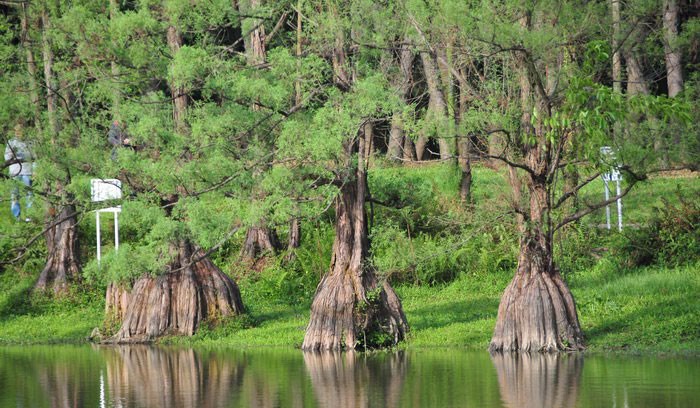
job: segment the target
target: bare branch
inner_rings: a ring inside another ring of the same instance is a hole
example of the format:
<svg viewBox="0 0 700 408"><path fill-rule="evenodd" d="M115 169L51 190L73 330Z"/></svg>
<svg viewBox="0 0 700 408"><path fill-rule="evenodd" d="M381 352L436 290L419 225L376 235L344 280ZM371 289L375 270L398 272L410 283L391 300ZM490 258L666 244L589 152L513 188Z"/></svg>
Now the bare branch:
<svg viewBox="0 0 700 408"><path fill-rule="evenodd" d="M571 190L564 193L557 201L553 206L552 209L556 209L560 207L565 201L574 195L582 188L590 183L599 177L601 173L597 172L590 177L581 183Z"/></svg>
<svg viewBox="0 0 700 408"><path fill-rule="evenodd" d="M619 194L611 198L592 205L588 205L586 209L581 210L564 218L552 231L552 234L569 223L576 221L589 214L610 204L615 202L619 199L622 198L630 192L633 186L637 183L638 179L633 177L629 185Z"/></svg>
<svg viewBox="0 0 700 408"><path fill-rule="evenodd" d="M283 25L286 20L287 16L289 15L289 11L285 11L280 18L276 24L273 29L269 34L265 36L264 40L264 44L267 46L274 36L279 30Z"/></svg>

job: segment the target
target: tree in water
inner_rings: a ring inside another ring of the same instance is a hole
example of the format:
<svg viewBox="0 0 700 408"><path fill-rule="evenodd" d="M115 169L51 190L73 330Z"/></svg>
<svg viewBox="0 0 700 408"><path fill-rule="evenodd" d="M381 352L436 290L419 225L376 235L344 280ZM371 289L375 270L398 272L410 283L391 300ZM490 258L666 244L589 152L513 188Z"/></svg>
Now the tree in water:
<svg viewBox="0 0 700 408"><path fill-rule="evenodd" d="M219 269L209 258L209 254L194 243L194 235L188 224L192 217L188 211L189 206L203 205L198 199L203 193L192 193L194 175L187 173L189 165L198 158L201 166L207 158L203 155L195 156L192 130L187 120L190 101L191 83L176 75L171 75L168 82L172 105L173 138L183 143L172 146L164 145L164 149L156 154L147 146L140 152L124 151L118 161L132 166L137 155L143 156L143 160L151 160L156 165L166 163L172 166L172 174L168 180L169 175L130 172L132 168L128 167L122 172L137 194L146 194L143 186L169 180L152 188L160 192L159 209L150 210L169 230L155 239L159 244L148 253L156 256L150 261L157 266L150 272L144 271L131 278L135 280L129 291L116 283L109 286L107 296L107 318L123 318L120 329L108 341L119 342L140 342L149 341L164 335L193 335L204 320L214 320L243 313L244 309L236 283ZM167 47L173 57L171 72L176 72L191 61L184 53L191 52L191 47L184 45L178 19L166 14L164 18L167 25Z"/></svg>
<svg viewBox="0 0 700 408"><path fill-rule="evenodd" d="M339 195L335 199L335 233L330 270L319 283L311 308L311 317L302 346L303 351L353 349L362 344L369 346L366 335L387 334L389 344L395 344L404 338L408 327L399 299L388 282L379 280L369 258L369 242L365 200L368 194L366 165L370 146L364 132L359 132L358 137L345 142L343 147L348 172L340 187Z"/></svg>
<svg viewBox="0 0 700 408"><path fill-rule="evenodd" d="M328 4L323 12L326 24L310 27L307 37L313 39L333 38L331 42L323 41L309 43L308 50L322 49L331 68L320 67L317 59L304 60L300 71L307 71L312 66L318 82L326 81L334 85L315 91L322 103L305 115L287 119L277 142L277 160L298 165L285 170L300 187L291 189L304 195L298 202L305 216L315 216L333 206L335 221L335 235L329 269L318 284L311 308L311 315L302 347L306 351L353 349L385 346L395 344L403 339L408 328L399 298L390 285L372 266L368 220L364 205L370 196L367 178L369 157L371 153L371 126L376 118L396 111L400 102L386 78L377 69L379 61L374 59L364 72L357 65L362 56L349 54L349 26L364 24L358 17L364 13L374 12L375 5L363 4L370 9L363 12L337 9L338 5Z"/></svg>
<svg viewBox="0 0 700 408"><path fill-rule="evenodd" d="M596 16L597 10L587 8L588 18L580 16L577 2L562 4L556 13L540 5L507 11L498 7L488 7L480 11L491 21L490 27L475 25L475 29L485 32L510 30L493 49L498 52L507 49L511 60L510 72L504 72L513 82L520 95L519 112L509 114L513 123L504 125L507 145L501 154L491 156L506 163L513 192L513 212L517 218L520 235L518 262L514 277L502 295L495 328L489 349L493 351L548 351L583 350L584 340L574 298L555 262L554 236L566 226L626 195L637 181L642 180L649 162L644 159L654 152L646 150L641 155L631 141L629 130L615 138L613 130L616 123L630 117L632 112L645 112L648 120L665 111L663 101L650 96L631 99L624 98L610 88L595 82L593 72L601 68L589 61L573 64L565 60L566 50L560 46L561 40L571 35L571 26L586 30L585 21ZM579 208L564 205L613 165L624 174L625 186L619 194L607 200L587 203ZM614 163L600 151L601 146L615 145L618 149ZM565 169L576 162L581 176L574 180L567 180ZM533 38L548 40L540 42Z"/></svg>
<svg viewBox="0 0 700 408"><path fill-rule="evenodd" d="M47 219L45 236L47 247L47 260L34 289L42 292L49 290L56 294L66 293L70 283L79 281L81 272L80 263L78 257L78 242L77 213L74 201L74 195L68 192L66 187L71 183L71 172L67 163L60 160L64 156L59 154L56 159L62 174L54 181L55 193L58 198L59 202L51 205ZM41 5L40 12L43 66L44 80L46 91L49 143L53 155L57 149L75 146L76 140L59 141L60 131L58 101L59 97L54 64L55 58L52 41L52 19L49 8L45 5ZM64 105L63 113L68 118L73 118L68 103L72 99L70 95L61 95ZM26 19L27 8L23 10ZM30 68L29 74L33 74ZM67 89L63 90L68 93Z"/></svg>

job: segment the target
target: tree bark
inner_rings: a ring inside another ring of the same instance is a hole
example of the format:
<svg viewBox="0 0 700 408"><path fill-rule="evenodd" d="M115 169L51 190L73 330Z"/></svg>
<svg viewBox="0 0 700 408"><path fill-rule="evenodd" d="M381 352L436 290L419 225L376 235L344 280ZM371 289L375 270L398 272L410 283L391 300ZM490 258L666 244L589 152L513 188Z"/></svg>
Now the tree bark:
<svg viewBox="0 0 700 408"><path fill-rule="evenodd" d="M49 32L51 25L48 11L44 5L41 12L42 32L42 48L45 86L47 94L47 110L52 142L55 142L59 129L57 114L57 98L55 82L53 74L53 60L54 56L49 39Z"/></svg>
<svg viewBox="0 0 700 408"><path fill-rule="evenodd" d="M299 218L293 217L289 224L289 232L287 246L287 254L284 258L288 261L293 260L295 256L295 249L300 246L301 232L301 227Z"/></svg>
<svg viewBox="0 0 700 408"><path fill-rule="evenodd" d="M119 118L121 98L121 91L119 85L119 75L120 71L117 63L114 58L110 61L111 77L111 81L113 85L112 96L112 108L114 118ZM119 10L119 5L117 0L110 0L110 7L109 11L110 15L110 20L114 21L116 17L116 14Z"/></svg>
<svg viewBox="0 0 700 408"><path fill-rule="evenodd" d="M265 254L269 253L273 254L281 248L281 245L275 230L265 226L256 226L254 227L250 227L247 231L243 246L241 250L241 256L244 261L252 262Z"/></svg>
<svg viewBox="0 0 700 408"><path fill-rule="evenodd" d="M24 2L21 5L22 9L21 20L21 44L24 49L27 67L29 90L29 94L34 110L35 119L34 124L38 132L42 133L41 114L41 105L39 98L37 80L37 67L31 45L30 36L30 20L28 8L28 3Z"/></svg>
<svg viewBox="0 0 700 408"><path fill-rule="evenodd" d="M643 66L639 58L639 54L638 45L642 43L648 34L647 30L644 26L640 26L633 31L625 45L623 45L621 51L626 63L627 79L627 94L634 95L640 94L644 95L649 94L649 87L647 79L645 78Z"/></svg>
<svg viewBox="0 0 700 408"><path fill-rule="evenodd" d="M416 148L414 143L410 137L404 137L403 152L403 161L414 161L418 160L417 157Z"/></svg>
<svg viewBox="0 0 700 408"><path fill-rule="evenodd" d="M239 9L240 13L246 16L243 20L242 28L244 37L244 43L247 65L253 67L264 64L266 59L265 36L265 28L262 19L249 17L258 13L263 2L260 0L241 0L239 3Z"/></svg>
<svg viewBox="0 0 700 408"><path fill-rule="evenodd" d="M468 204L472 202L471 190L472 180L472 174L470 158L470 141L469 136L459 137L458 144L458 164L461 172L460 185L460 198L462 202Z"/></svg>
<svg viewBox="0 0 700 408"><path fill-rule="evenodd" d="M118 322L119 323L123 322L126 315L127 308L130 302L131 296L130 290L124 286L116 282L112 282L107 287L105 299L105 315L108 323Z"/></svg>
<svg viewBox="0 0 700 408"><path fill-rule="evenodd" d="M421 58L429 94L429 102L427 115L428 119L437 122L439 131L446 132L447 108L445 97L440 87L437 63L435 56L426 52L421 52ZM451 158L454 152L454 139L453 135L442 135L438 134L437 137L440 149L440 158L444 160ZM416 148L420 160L421 160L425 143L421 142L422 147L419 154L418 142Z"/></svg>
<svg viewBox="0 0 700 408"><path fill-rule="evenodd" d="M180 239L173 247L173 259L166 268L165 273L156 277L142 276L133 285L121 328L109 341L119 343L148 342L164 335L193 335L203 321L244 313L239 290L235 282L218 269L208 257L202 257L202 251L195 248L187 239Z"/></svg>
<svg viewBox="0 0 700 408"><path fill-rule="evenodd" d="M413 80L412 73L412 69L414 58L413 52L406 44L402 44L399 54L399 62L400 74L398 84L399 96L404 104L407 104L409 99ZM404 139L405 135L403 123L400 112L395 112L392 117L391 127L387 153L387 158L391 160L398 161L404 158L404 147L405 143Z"/></svg>
<svg viewBox="0 0 700 408"><path fill-rule="evenodd" d="M620 45L620 0L611 0L612 28L613 28L612 39L612 72L613 90L617 92L622 92L622 61Z"/></svg>
<svg viewBox="0 0 700 408"><path fill-rule="evenodd" d="M551 259L552 247L543 233L527 234L521 240L517 271L514 278L504 292L499 307L495 330L489 348L491 352L504 351L546 352L566 350L583 350L583 337L578 320L575 303L571 293Z"/></svg>
<svg viewBox="0 0 700 408"><path fill-rule="evenodd" d="M173 105L173 118L175 129L175 131L181 134L187 134L189 130L186 120L188 101L186 93L182 87L177 87L174 83L169 83ZM167 43L172 55L175 56L181 47L182 45L182 37L177 27L173 25L169 25L167 29Z"/></svg>
<svg viewBox="0 0 700 408"><path fill-rule="evenodd" d="M55 294L59 295L66 292L70 283L80 281L80 269L78 257L78 235L75 205L64 205L62 211L53 218L56 225L46 231L45 236L48 250L47 261L35 286L35 290L44 291L51 290Z"/></svg>
<svg viewBox="0 0 700 408"><path fill-rule="evenodd" d="M678 38L679 12L679 7L678 0L664 0L663 5L664 46L667 76L668 92L669 97L674 97L680 93L683 89L683 77L681 61L681 51L677 44Z"/></svg>
<svg viewBox="0 0 700 408"><path fill-rule="evenodd" d="M678 32L680 8L677 0L663 0L663 19L664 45L666 68L668 92L668 96L672 98L676 97L683 89L684 85L681 53L681 49L678 45ZM674 131L673 144L676 146L681 146L681 131ZM680 157L686 156L683 150Z"/></svg>
<svg viewBox="0 0 700 408"><path fill-rule="evenodd" d="M380 282L368 258L369 246L367 220L364 204L368 193L366 167L366 162L369 152L369 143L360 131L358 141L350 141L345 143L346 167L352 171L345 180L335 201L336 231L330 269L318 285L311 309L311 319L306 331L302 349L308 351L354 349L363 347L384 346L384 344L370 344L366 336L372 337L373 333L383 332L389 343L396 344L405 337L408 327L399 299L388 282ZM357 164L352 165L352 158L356 153L358 158Z"/></svg>
<svg viewBox="0 0 700 408"><path fill-rule="evenodd" d="M463 203L471 203L472 199L471 194L472 175L471 164L471 135L460 134L457 142L458 160L458 164L461 173L460 188L460 198ZM466 82L466 73L462 70L459 82L459 105L457 122L461 123L464 120L470 101L467 91L468 84Z"/></svg>

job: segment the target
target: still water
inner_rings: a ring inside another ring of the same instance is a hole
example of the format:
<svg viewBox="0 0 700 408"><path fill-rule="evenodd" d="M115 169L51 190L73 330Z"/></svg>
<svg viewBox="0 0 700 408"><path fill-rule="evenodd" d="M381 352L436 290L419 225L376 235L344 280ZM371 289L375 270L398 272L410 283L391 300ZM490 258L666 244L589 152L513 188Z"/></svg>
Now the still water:
<svg viewBox="0 0 700 408"><path fill-rule="evenodd" d="M357 354L310 354L295 350L259 349L252 350L167 348L140 346L99 347L95 346L36 346L30 347L0 347L0 407L393 407L700 407L700 359L565 355L490 355L485 352L468 352L456 349L420 350L365 355Z"/></svg>

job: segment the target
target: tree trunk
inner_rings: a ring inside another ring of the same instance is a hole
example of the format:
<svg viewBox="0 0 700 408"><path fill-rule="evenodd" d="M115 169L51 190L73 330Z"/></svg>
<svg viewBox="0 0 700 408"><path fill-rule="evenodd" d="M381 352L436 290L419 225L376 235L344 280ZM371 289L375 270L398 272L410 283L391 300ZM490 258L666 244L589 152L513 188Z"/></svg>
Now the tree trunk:
<svg viewBox="0 0 700 408"><path fill-rule="evenodd" d="M34 110L35 119L34 120L34 124L38 132L42 133L41 114L41 105L39 98L37 80L37 67L31 47L30 34L30 21L28 7L28 3L24 2L21 5L22 9L21 22L21 44L25 51L28 77L29 90L29 94Z"/></svg>
<svg viewBox="0 0 700 408"><path fill-rule="evenodd" d="M119 111L120 113L121 93L119 82L119 74L120 72L119 67L113 56L110 62L111 76L111 81L113 85L112 94L112 111L115 118L120 118ZM110 0L109 4L110 4L109 12L110 20L114 21L116 17L116 14L119 10L119 5L117 0Z"/></svg>
<svg viewBox="0 0 700 408"><path fill-rule="evenodd" d="M121 327L109 341L120 343L147 342L165 335L193 335L202 321L240 314L244 312L239 290L234 281L225 274L206 256L186 238L179 238L170 246L172 259L161 274L157 276L144 275L135 282L128 297L128 302ZM171 83L169 84L173 97L173 113L175 132L186 135L189 129L185 119L188 101L183 91ZM167 29L167 42L172 54L176 54L182 45L182 39L176 26L171 22ZM122 305L108 303L106 309L121 311ZM124 296L108 296L107 300L122 301Z"/></svg>
<svg viewBox="0 0 700 408"><path fill-rule="evenodd" d="M294 217L290 221L289 226L289 230L287 246L287 253L284 259L288 262L296 258L296 249L300 246L301 230L300 222L299 218Z"/></svg>
<svg viewBox="0 0 700 408"><path fill-rule="evenodd" d="M76 210L74 204L65 204L57 215L53 206L49 212L48 223L49 227L45 235L47 244L47 261L35 286L35 290L42 291L51 290L56 294L66 293L69 283L79 281L80 277L80 269L77 250L78 246ZM58 144L57 138L59 131L59 124L57 114L57 96L53 70L53 62L54 56L49 39L51 26L49 14L47 8L43 7L41 11L43 68L45 85L47 89L47 110L49 121L50 141L53 146ZM57 183L57 194L67 195L61 183ZM70 197L66 197L69 202Z"/></svg>
<svg viewBox="0 0 700 408"><path fill-rule="evenodd" d="M406 104L410 96L413 80L412 71L414 56L410 48L404 43L399 53L399 61L400 73L398 88L402 102ZM391 160L397 161L402 159L406 159L404 150L406 142L404 141L405 135L402 118L400 112L395 112L392 118L390 134L387 153L387 157Z"/></svg>
<svg viewBox="0 0 700 408"><path fill-rule="evenodd" d="M611 0L611 8L613 32L612 35L612 72L613 90L617 92L622 92L622 61L620 45L620 0Z"/></svg>
<svg viewBox="0 0 700 408"><path fill-rule="evenodd" d="M663 5L663 19L664 45L666 68L668 92L668 96L672 98L676 97L683 89L684 84L681 59L681 51L678 45L679 7L678 0L664 0ZM676 147L681 145L681 131L675 130L673 138L673 143ZM680 156L685 156L683 149Z"/></svg>
<svg viewBox="0 0 700 408"><path fill-rule="evenodd" d="M368 257L369 246L367 220L364 205L368 191L367 186L366 163L369 152L369 141L365 140L360 132L359 142L345 142L346 168L352 168L352 174L345 180L335 201L336 231L330 269L318 285L311 309L311 316L302 347L306 351L353 349L364 347L384 346L386 344L372 344L375 333L383 333L388 342L395 344L403 339L408 328L400 301L388 282L379 282ZM358 164L352 165L352 157L357 152Z"/></svg>
<svg viewBox="0 0 700 408"><path fill-rule="evenodd" d="M164 335L193 335L203 321L244 313L244 309L239 290L234 281L216 267L208 257L202 257L202 251L194 248L189 241L181 238L173 248L174 258L166 268L166 272L156 277L143 276L134 283L121 328L109 341L119 343L148 342Z"/></svg>
<svg viewBox="0 0 700 408"><path fill-rule="evenodd" d="M644 95L649 94L649 90L646 78L645 80L643 69L641 64L637 57L636 53L632 50L628 50L624 52L627 65L627 91L629 95L643 94Z"/></svg>
<svg viewBox="0 0 700 408"><path fill-rule="evenodd" d="M53 75L53 61L54 55L49 40L49 31L51 27L48 11L44 6L41 11L42 31L42 48L45 85L47 94L47 110L52 143L54 141L59 131L57 113L57 100L56 87Z"/></svg>
<svg viewBox="0 0 700 408"><path fill-rule="evenodd" d="M421 56L429 94L429 103L428 110L426 115L429 120L435 121L438 125L438 132L445 132L448 127L446 126L447 116L447 107L445 99L439 83L437 62L435 56L424 51ZM453 135L444 135L438 134L437 136L440 149L440 158L444 160L451 158L454 152L454 139ZM419 154L418 142L416 147L419 160L421 160L425 143L422 141L422 147Z"/></svg>
<svg viewBox="0 0 700 408"><path fill-rule="evenodd" d="M543 234L527 234L521 240L517 271L514 278L505 290L500 302L494 334L489 348L491 352L504 351L547 352L565 350L583 350L583 335L579 325L574 298L551 259L551 244L547 242Z"/></svg>
<svg viewBox="0 0 700 408"><path fill-rule="evenodd" d="M51 290L56 294L64 293L71 282L76 282L80 280L80 269L78 257L78 238L77 221L75 216L76 210L74 205L65 205L62 210L51 222L57 223L45 233L48 252L46 263L35 286L35 290L43 291Z"/></svg>
<svg viewBox="0 0 700 408"><path fill-rule="evenodd" d="M105 314L106 318L109 323L116 322L123 323L126 313L131 297L131 291L117 282L112 282L107 287L105 299Z"/></svg>
<svg viewBox="0 0 700 408"><path fill-rule="evenodd" d="M281 245L275 230L264 226L254 226L256 227L251 227L247 230L241 254L242 259L246 261L253 262L261 256L268 253L274 253L281 248Z"/></svg>
<svg viewBox="0 0 700 408"><path fill-rule="evenodd" d="M171 83L170 88L171 95L173 102L173 119L175 127L175 131L181 134L187 134L189 129L186 120L188 101L185 91L182 87L178 87ZM169 25L167 29L167 42L172 55L175 56L181 47L182 45L182 38L178 29L173 25Z"/></svg>
<svg viewBox="0 0 700 408"><path fill-rule="evenodd" d="M472 200L471 193L472 175L470 159L470 141L469 136L463 136L458 141L458 164L461 172L460 187L460 198L463 203L469 204Z"/></svg>
<svg viewBox="0 0 700 408"><path fill-rule="evenodd" d="M242 28L244 39L244 43L247 65L253 67L264 64L266 59L265 38L265 29L263 19L248 17L256 15L260 12L260 8L262 4L262 0L241 0L238 5L240 13L245 16L242 21Z"/></svg>
<svg viewBox="0 0 700 408"><path fill-rule="evenodd" d="M416 148L413 142L410 137L404 137L403 154L403 161L414 161L418 160L417 157Z"/></svg>
<svg viewBox="0 0 700 408"><path fill-rule="evenodd" d="M401 160L403 153L402 154L404 139L404 133L402 120L400 112L395 112L392 116L391 126L388 145L387 152L387 158L393 161L397 161Z"/></svg>
<svg viewBox="0 0 700 408"><path fill-rule="evenodd" d="M664 46L667 78L668 90L669 97L674 97L683 90L683 77L681 61L681 52L678 46L679 7L678 0L664 0L663 5Z"/></svg>
<svg viewBox="0 0 700 408"><path fill-rule="evenodd" d="M458 160L458 164L461 173L460 190L460 197L463 203L471 203L472 199L471 194L472 175L471 166L471 135L460 134L457 142ZM467 92L466 72L462 69L459 81L459 102L458 117L456 120L461 124L469 107L470 99Z"/></svg>
<svg viewBox="0 0 700 408"><path fill-rule="evenodd" d="M428 141L427 137L421 134L420 133L414 144L414 145L416 160L421 161L422 161L425 153L425 149Z"/></svg>

